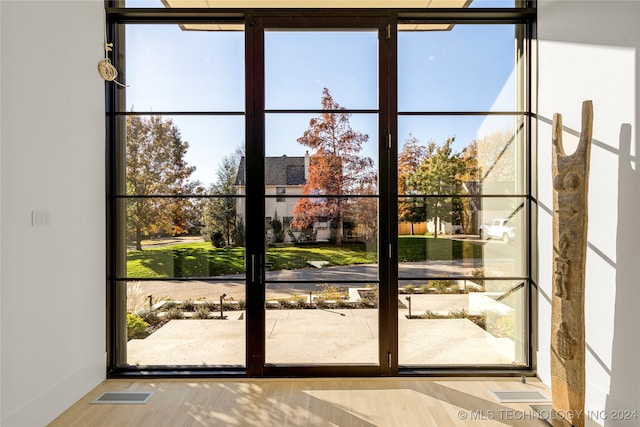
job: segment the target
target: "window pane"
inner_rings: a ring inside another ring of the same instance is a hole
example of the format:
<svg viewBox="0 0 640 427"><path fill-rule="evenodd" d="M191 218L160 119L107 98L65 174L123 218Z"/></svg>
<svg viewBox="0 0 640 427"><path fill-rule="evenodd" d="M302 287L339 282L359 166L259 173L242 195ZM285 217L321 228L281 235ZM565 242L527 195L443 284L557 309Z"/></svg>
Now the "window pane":
<svg viewBox="0 0 640 427"><path fill-rule="evenodd" d="M230 280L221 282L189 281L172 282L168 281L131 281L127 283L127 321L128 327L127 364L134 365L245 366L245 317L245 284L243 280L237 281Z"/></svg>
<svg viewBox="0 0 640 427"><path fill-rule="evenodd" d="M280 215L275 196L265 200L266 213L274 212L266 220L266 278L267 364L297 364L358 363L377 364L378 329L377 202L377 197L339 198L301 198L287 194L287 203L294 206L288 217ZM304 201L324 207L326 212L335 216L320 216L309 218L314 209L297 210L297 201Z"/></svg>
<svg viewBox="0 0 640 427"><path fill-rule="evenodd" d="M265 198L265 239L267 243L266 256L268 267L267 280L324 280L328 281L343 280L377 280L378 198L301 198L294 196L288 196L285 203L277 202L276 198Z"/></svg>
<svg viewBox="0 0 640 427"><path fill-rule="evenodd" d="M399 274L400 278L473 276L480 277L524 277L527 272L525 259L526 237L525 198L510 198L400 197L398 207L400 215L398 227L398 248Z"/></svg>
<svg viewBox="0 0 640 427"><path fill-rule="evenodd" d="M239 279L244 277L245 264L244 235L244 199L226 196L207 198L135 198L126 201L127 217L127 277L139 279L225 276Z"/></svg>
<svg viewBox="0 0 640 427"><path fill-rule="evenodd" d="M352 286L319 282L302 283L268 283L266 290L267 300L266 323L266 363L273 364L378 364L378 287L375 283Z"/></svg>
<svg viewBox="0 0 640 427"><path fill-rule="evenodd" d="M472 365L477 366L496 365L525 366L527 362L527 338L526 281L489 280L448 280L443 279L421 281L399 280L399 365L404 366Z"/></svg>
<svg viewBox="0 0 640 427"><path fill-rule="evenodd" d="M515 25L472 25L456 24L450 31L403 31L398 34L398 107L400 111L516 111L515 34Z"/></svg>
<svg viewBox="0 0 640 427"><path fill-rule="evenodd" d="M274 31L265 33L265 78L266 86L265 95L266 109L322 109L323 89L328 89L339 106L350 109L377 109L378 102L377 91L378 84L377 63L378 56L377 31L340 32L320 31L310 32Z"/></svg>
<svg viewBox="0 0 640 427"><path fill-rule="evenodd" d="M400 116L398 122L401 141L399 149L398 169L399 175L399 194L444 194L491 195L524 194L526 188L524 163L526 134L524 126L525 117L517 115L488 116L484 115L452 116L438 116Z"/></svg>
<svg viewBox="0 0 640 427"><path fill-rule="evenodd" d="M378 119L376 114L266 114L266 143L265 174L266 194L275 194L275 187L287 184L287 194L315 194L366 195L377 194ZM337 133L317 129L326 125L340 127ZM311 123L322 124L316 127Z"/></svg>
<svg viewBox="0 0 640 427"><path fill-rule="evenodd" d="M241 164L244 147L244 116L126 116L127 134L126 154L127 158L127 194L148 195L202 194L213 191L212 185L216 185L215 190L221 194L236 195L236 185L244 181L244 169Z"/></svg>
<svg viewBox="0 0 640 427"><path fill-rule="evenodd" d="M244 33L240 31L229 32L215 31L186 31L182 25L154 24L156 25L126 25L125 62L122 66L123 82L127 84L126 93L126 109L136 111L244 111Z"/></svg>

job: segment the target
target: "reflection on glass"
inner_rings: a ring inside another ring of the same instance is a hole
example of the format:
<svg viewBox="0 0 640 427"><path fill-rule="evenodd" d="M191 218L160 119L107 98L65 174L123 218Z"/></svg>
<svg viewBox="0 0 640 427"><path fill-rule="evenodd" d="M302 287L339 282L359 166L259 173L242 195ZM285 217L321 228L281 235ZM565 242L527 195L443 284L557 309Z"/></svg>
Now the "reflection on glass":
<svg viewBox="0 0 640 427"><path fill-rule="evenodd" d="M442 198L436 197L401 197L398 202L398 208L401 215L398 227L398 256L400 277L452 277L469 276L492 277L521 277L526 275L525 249L526 245L526 222L523 198L457 197Z"/></svg>
<svg viewBox="0 0 640 427"><path fill-rule="evenodd" d="M245 211L237 211L238 198L221 196L208 198L137 198L127 200L127 277L146 279L151 278L230 276L238 278L244 277L244 245L245 233L243 216Z"/></svg>
<svg viewBox="0 0 640 427"><path fill-rule="evenodd" d="M474 25L456 24L450 31L405 31L398 33L398 107L400 111L515 111L516 78L514 74L516 55L514 39L516 25Z"/></svg>
<svg viewBox="0 0 640 427"><path fill-rule="evenodd" d="M526 281L437 279L433 280L399 280L399 362L400 366L441 365L494 365L525 366L527 362L526 349Z"/></svg>
<svg viewBox="0 0 640 427"><path fill-rule="evenodd" d="M265 36L265 101L266 109L325 109L326 96L323 90L329 90L342 107L353 109L377 109L378 67L378 52L377 31L350 31L346 32L324 31L266 31Z"/></svg>
<svg viewBox="0 0 640 427"><path fill-rule="evenodd" d="M524 147L525 135L523 116L400 116L399 121L399 132L401 140L398 158L398 186L399 194L447 194L490 195L523 194L525 187Z"/></svg>
<svg viewBox="0 0 640 427"><path fill-rule="evenodd" d="M131 365L245 366L245 303L246 297L244 281L229 281L220 282L191 281L187 282L155 281L131 281L127 283L127 324L128 328L127 363Z"/></svg>
<svg viewBox="0 0 640 427"><path fill-rule="evenodd" d="M239 179L244 180L245 169L240 167L240 161L243 155L244 145L244 116L217 116L213 117L191 116L136 116L126 116L126 163L127 195L174 195L179 194L190 195L207 193L214 189L221 194L236 195L236 174L240 174Z"/></svg>
<svg viewBox="0 0 640 427"><path fill-rule="evenodd" d="M364 284L329 284L320 282L294 283L268 283L266 290L266 363L271 364L378 364L378 283Z"/></svg>
<svg viewBox="0 0 640 427"><path fill-rule="evenodd" d="M181 25L172 24L134 25L126 25L125 50L125 62L119 65L126 85L126 109L137 111L227 111L240 112L244 111L244 31L185 31Z"/></svg>

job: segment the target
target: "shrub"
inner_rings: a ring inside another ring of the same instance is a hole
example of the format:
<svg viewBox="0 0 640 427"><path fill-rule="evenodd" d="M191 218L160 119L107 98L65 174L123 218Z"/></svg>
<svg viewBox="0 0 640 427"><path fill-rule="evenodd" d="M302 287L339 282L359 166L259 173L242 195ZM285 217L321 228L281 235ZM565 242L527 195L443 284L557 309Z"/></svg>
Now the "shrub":
<svg viewBox="0 0 640 427"><path fill-rule="evenodd" d="M462 308L463 309L454 309L450 311L449 310L448 318L459 319L467 318L468 316L468 312L466 309Z"/></svg>
<svg viewBox="0 0 640 427"><path fill-rule="evenodd" d="M169 320L176 319L182 319L183 317L183 311L179 308L175 307L170 309L166 312L165 319Z"/></svg>
<svg viewBox="0 0 640 427"><path fill-rule="evenodd" d="M475 278L471 280L471 281L476 284L483 286L484 286L484 281L483 279L485 275L484 269L482 268L476 268L471 271L471 275Z"/></svg>
<svg viewBox="0 0 640 427"><path fill-rule="evenodd" d="M161 320L156 313L150 310L145 310L138 313L138 316L142 318L142 320L149 324L150 325L159 323Z"/></svg>
<svg viewBox="0 0 640 427"><path fill-rule="evenodd" d="M234 244L237 246L243 246L245 243L245 228L244 223L241 217L239 215L237 218L236 225L233 238L234 240Z"/></svg>
<svg viewBox="0 0 640 427"><path fill-rule="evenodd" d="M366 286L367 290L360 290L359 292L361 299L361 306L371 308L377 308L378 304L378 290L377 286L372 286L368 284Z"/></svg>
<svg viewBox="0 0 640 427"><path fill-rule="evenodd" d="M307 297L300 295L294 295L288 298L283 298L277 299L282 308L304 308L307 303Z"/></svg>
<svg viewBox="0 0 640 427"><path fill-rule="evenodd" d="M210 310L207 308L203 306L204 307L198 307L195 311L193 317L193 319L208 319L210 315Z"/></svg>
<svg viewBox="0 0 640 427"><path fill-rule="evenodd" d="M225 242L224 238L223 233L219 231L215 231L211 236L212 245L216 247L217 248L221 248L225 246Z"/></svg>
<svg viewBox="0 0 640 427"><path fill-rule="evenodd" d="M178 307L178 303L174 301L168 301L162 306L162 310L170 310L170 309Z"/></svg>
<svg viewBox="0 0 640 427"><path fill-rule="evenodd" d="M319 284L318 286L322 288L322 290L318 292L318 300L339 300L348 298L348 291L346 287L337 286L333 285L325 284Z"/></svg>
<svg viewBox="0 0 640 427"><path fill-rule="evenodd" d="M416 292L416 288L414 288L414 286L410 284L402 286L403 287L399 289L399 293L402 294L412 294Z"/></svg>
<svg viewBox="0 0 640 427"><path fill-rule="evenodd" d="M194 311L196 310L196 306L193 300L188 299L184 301L178 307L184 311Z"/></svg>
<svg viewBox="0 0 640 427"><path fill-rule="evenodd" d="M149 324L143 320L140 316L131 313L127 313L127 335L129 340L140 337L146 334L146 331Z"/></svg>
<svg viewBox="0 0 640 427"><path fill-rule="evenodd" d="M436 279L431 281L430 284L431 287L441 291L445 290L451 287L453 283L451 280Z"/></svg>
<svg viewBox="0 0 640 427"><path fill-rule="evenodd" d="M418 293L424 294L428 294L430 291L430 286L427 284L423 285L422 284L419 288Z"/></svg>
<svg viewBox="0 0 640 427"><path fill-rule="evenodd" d="M280 220L276 211L273 218L270 222L271 227L273 232L274 239L276 243L280 243L284 241L284 233L282 221Z"/></svg>
<svg viewBox="0 0 640 427"><path fill-rule="evenodd" d="M454 309L445 314L430 310L426 310L424 315L417 315L411 317L418 319L456 319L469 318L468 310L464 309Z"/></svg>
<svg viewBox="0 0 640 427"><path fill-rule="evenodd" d="M446 316L430 310L426 310L425 314L422 316L412 316L415 318L434 319L443 319L448 317Z"/></svg>
<svg viewBox="0 0 640 427"><path fill-rule="evenodd" d="M292 243L296 244L300 241L299 240L295 235L291 229L288 229L287 232Z"/></svg>

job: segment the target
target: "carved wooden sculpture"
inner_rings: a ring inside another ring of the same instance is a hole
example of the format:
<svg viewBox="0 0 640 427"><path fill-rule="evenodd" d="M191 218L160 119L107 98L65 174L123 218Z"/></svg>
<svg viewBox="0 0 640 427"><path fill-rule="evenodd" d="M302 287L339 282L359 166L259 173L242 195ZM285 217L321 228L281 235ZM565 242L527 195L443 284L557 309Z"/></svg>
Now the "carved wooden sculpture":
<svg viewBox="0 0 640 427"><path fill-rule="evenodd" d="M589 168L593 118L592 101L584 101L582 109L582 127L578 147L573 155L565 155L562 142L562 118L560 114L554 114L552 131L553 147L552 171L554 192L553 199L553 283L551 335L551 350L552 404L554 412L553 426L584 426L585 367L585 329L584 302L585 268L587 241L587 203Z"/></svg>

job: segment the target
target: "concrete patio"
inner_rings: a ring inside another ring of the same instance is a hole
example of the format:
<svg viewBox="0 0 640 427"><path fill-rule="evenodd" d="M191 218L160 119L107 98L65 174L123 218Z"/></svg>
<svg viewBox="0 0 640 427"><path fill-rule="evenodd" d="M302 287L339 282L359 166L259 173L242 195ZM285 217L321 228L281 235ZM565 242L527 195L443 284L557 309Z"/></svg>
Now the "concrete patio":
<svg viewBox="0 0 640 427"><path fill-rule="evenodd" d="M266 362L274 364L378 364L378 311L374 309L304 309L266 310ZM147 338L130 340L128 344L128 362L133 365L226 365L245 366L245 313L241 311L229 311L227 320L172 320ZM405 316L406 310L398 312L400 344L399 349L399 361L401 365L470 365L487 364L510 365L514 363L515 346L512 340L505 338L497 338L467 319L418 319L410 320Z"/></svg>

